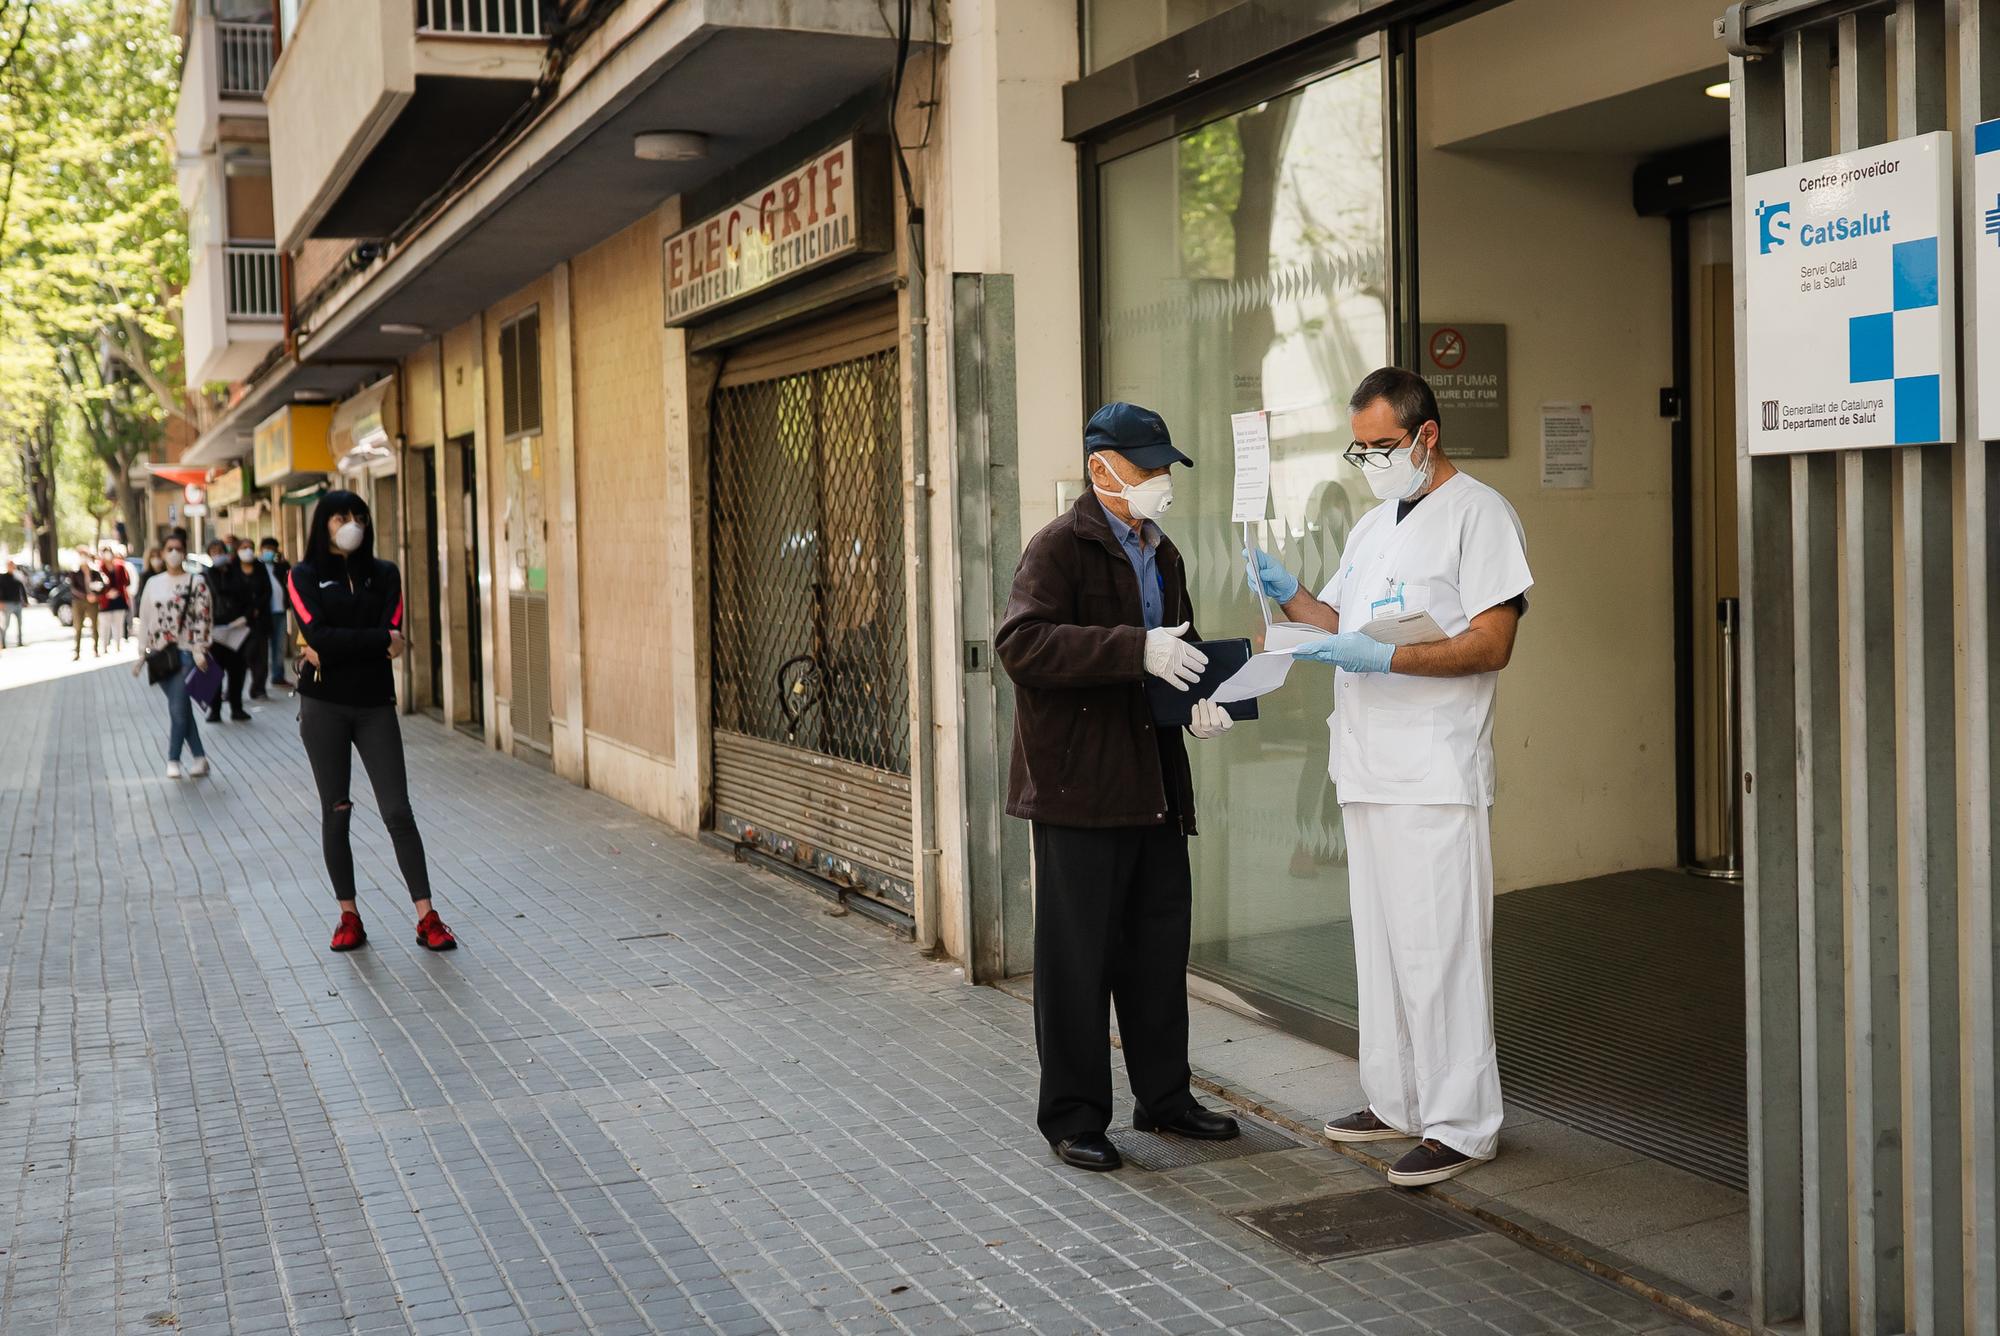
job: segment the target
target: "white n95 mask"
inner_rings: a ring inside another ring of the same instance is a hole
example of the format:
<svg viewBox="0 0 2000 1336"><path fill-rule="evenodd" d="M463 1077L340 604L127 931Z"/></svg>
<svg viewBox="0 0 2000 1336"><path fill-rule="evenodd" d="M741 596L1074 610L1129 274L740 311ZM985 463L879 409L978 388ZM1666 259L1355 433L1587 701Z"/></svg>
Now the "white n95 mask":
<svg viewBox="0 0 2000 1336"><path fill-rule="evenodd" d="M1093 489L1101 496L1120 496L1125 499L1135 517L1157 521L1170 507L1173 501L1173 485L1169 475L1163 474L1134 485L1120 482L1119 489L1114 492L1098 486L1093 482Z"/></svg>
<svg viewBox="0 0 2000 1336"><path fill-rule="evenodd" d="M1427 454L1425 467L1418 468L1411 462L1415 445L1394 450L1386 467L1364 470L1371 491L1377 499L1387 501L1400 501L1409 499L1427 485L1431 472L1431 455Z"/></svg>

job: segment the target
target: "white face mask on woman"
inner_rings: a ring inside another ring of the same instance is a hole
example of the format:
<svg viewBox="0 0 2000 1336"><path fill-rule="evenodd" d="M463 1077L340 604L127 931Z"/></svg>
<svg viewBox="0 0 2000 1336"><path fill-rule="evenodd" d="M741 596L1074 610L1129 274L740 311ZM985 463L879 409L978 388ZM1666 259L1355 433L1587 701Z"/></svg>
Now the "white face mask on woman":
<svg viewBox="0 0 2000 1336"><path fill-rule="evenodd" d="M177 571L182 568L184 561L184 553L178 550L168 550L163 553L163 558L166 568L171 571Z"/></svg>
<svg viewBox="0 0 2000 1336"><path fill-rule="evenodd" d="M361 524L351 520L336 530L332 540L342 553L352 553L359 549L365 539L365 530Z"/></svg>

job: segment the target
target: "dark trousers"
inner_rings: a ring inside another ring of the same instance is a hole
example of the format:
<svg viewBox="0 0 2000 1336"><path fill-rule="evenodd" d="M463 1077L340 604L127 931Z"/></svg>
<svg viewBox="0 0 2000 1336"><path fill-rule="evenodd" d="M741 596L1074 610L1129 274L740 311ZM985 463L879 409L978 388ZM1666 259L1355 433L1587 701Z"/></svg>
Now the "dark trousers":
<svg viewBox="0 0 2000 1336"><path fill-rule="evenodd" d="M210 712L211 721L220 717L225 698L232 713L241 713L243 709L243 688L246 666L242 650L232 650L217 641L211 645L211 652L224 672L226 686L218 694ZM246 649L249 642L244 642Z"/></svg>
<svg viewBox="0 0 2000 1336"><path fill-rule="evenodd" d="M347 902L355 898L355 875L349 833L351 817L350 783L353 753L359 752L376 796L379 813L392 841L403 878L413 902L431 898L424 848L411 808L399 722L393 705L353 706L306 698L301 701L300 732L316 783L322 811L323 855L337 899Z"/></svg>
<svg viewBox="0 0 2000 1336"><path fill-rule="evenodd" d="M1186 836L1172 825L1087 829L1036 823L1032 825L1036 878L1035 963L1035 1019L1041 1071L1038 1126L1050 1142L1108 1130L1112 1113L1108 1004L1115 1002L1129 1083L1139 1106L1157 1118L1172 1118L1195 1103L1189 1087L1186 975L1191 923L1191 881Z"/></svg>
<svg viewBox="0 0 2000 1336"><path fill-rule="evenodd" d="M266 612L252 616L250 636L246 640L241 651L246 663L253 699L265 696L270 659L268 641L272 616Z"/></svg>

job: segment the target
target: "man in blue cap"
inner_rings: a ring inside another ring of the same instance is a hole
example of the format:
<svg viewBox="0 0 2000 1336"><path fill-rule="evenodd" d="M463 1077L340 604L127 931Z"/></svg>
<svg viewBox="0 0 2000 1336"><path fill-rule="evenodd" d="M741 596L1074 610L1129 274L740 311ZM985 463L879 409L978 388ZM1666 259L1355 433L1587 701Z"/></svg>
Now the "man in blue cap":
<svg viewBox="0 0 2000 1336"><path fill-rule="evenodd" d="M995 642L996 656L1018 689L1007 812L1031 821L1036 875L1035 1012L1042 1074L1037 1124L1062 1161L1087 1170L1116 1170L1122 1160L1107 1135L1112 1109L1108 1006L1115 1000L1138 1129L1202 1139L1228 1139L1239 1133L1235 1119L1202 1109L1190 1091L1186 973L1192 910L1187 838L1195 832L1193 790L1180 726L1155 726L1144 685L1149 674L1185 690L1199 680L1208 660L1195 643L1184 565L1156 522L1173 503L1172 465L1191 466L1157 412L1116 401L1098 410L1084 432L1089 491L1027 544ZM1220 705L1197 701L1188 731L1198 738L1218 737L1232 722Z"/></svg>

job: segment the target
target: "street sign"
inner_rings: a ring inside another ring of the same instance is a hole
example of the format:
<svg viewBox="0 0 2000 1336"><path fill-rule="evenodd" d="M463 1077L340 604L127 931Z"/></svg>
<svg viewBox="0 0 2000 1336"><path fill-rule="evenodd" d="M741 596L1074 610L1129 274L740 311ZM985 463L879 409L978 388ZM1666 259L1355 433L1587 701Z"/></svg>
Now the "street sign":
<svg viewBox="0 0 2000 1336"><path fill-rule="evenodd" d="M1940 131L1746 177L1745 182L1748 446L1753 455L1948 441L1957 436L1951 133Z"/></svg>

